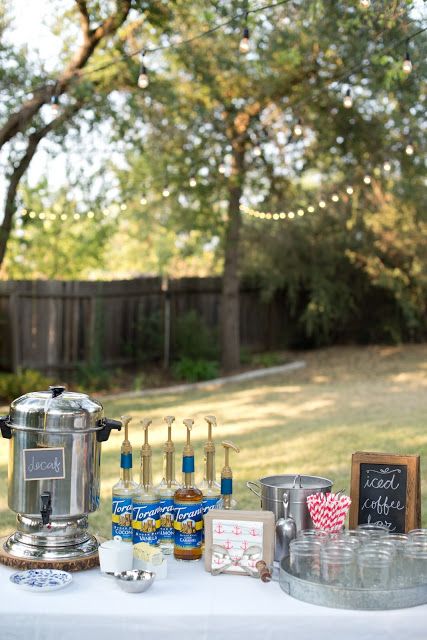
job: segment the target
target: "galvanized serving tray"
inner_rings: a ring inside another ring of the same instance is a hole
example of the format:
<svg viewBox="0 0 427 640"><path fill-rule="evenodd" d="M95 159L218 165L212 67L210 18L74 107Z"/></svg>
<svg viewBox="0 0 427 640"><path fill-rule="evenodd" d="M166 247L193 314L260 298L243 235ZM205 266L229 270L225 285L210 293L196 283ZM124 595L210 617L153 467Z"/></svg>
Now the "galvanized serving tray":
<svg viewBox="0 0 427 640"><path fill-rule="evenodd" d="M381 610L398 609L412 607L427 603L427 584L399 589L381 590L370 590L359 588L345 588L332 586L300 579L290 573L289 564L289 559L285 558L280 562L279 582L282 590L294 598L313 604L335 608L362 610Z"/></svg>

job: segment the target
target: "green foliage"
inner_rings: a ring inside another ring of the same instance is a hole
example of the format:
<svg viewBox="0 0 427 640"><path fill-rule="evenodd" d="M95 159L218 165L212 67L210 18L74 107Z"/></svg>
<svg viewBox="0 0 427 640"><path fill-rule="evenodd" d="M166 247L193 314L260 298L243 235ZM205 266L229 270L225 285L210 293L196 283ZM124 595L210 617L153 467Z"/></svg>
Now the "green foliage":
<svg viewBox="0 0 427 640"><path fill-rule="evenodd" d="M137 332L138 338L137 340L136 351L138 362L153 362L158 361L163 357L164 337L164 332L163 313L157 311L146 316L138 323Z"/></svg>
<svg viewBox="0 0 427 640"><path fill-rule="evenodd" d="M172 365L172 375L178 380L183 380L190 383L213 379L219 376L219 367L218 362L201 359L195 359L188 357L183 357Z"/></svg>
<svg viewBox="0 0 427 640"><path fill-rule="evenodd" d="M84 392L107 390L111 388L114 380L114 373L110 371L101 365L96 364L77 365L73 378L74 380L73 387L77 390Z"/></svg>
<svg viewBox="0 0 427 640"><path fill-rule="evenodd" d="M265 368L277 366L283 363L283 357L279 353L273 352L266 352L264 353L256 354L252 357L251 361L253 365L257 367L261 367Z"/></svg>
<svg viewBox="0 0 427 640"><path fill-rule="evenodd" d="M0 400L4 401L8 403L26 393L38 390L47 390L52 381L37 371L27 369L18 374L6 373L0 373Z"/></svg>
<svg viewBox="0 0 427 640"><path fill-rule="evenodd" d="M218 339L215 331L208 327L201 316L194 309L177 317L173 345L173 356L178 359L186 358L194 360L202 359L213 360L218 356Z"/></svg>
<svg viewBox="0 0 427 640"><path fill-rule="evenodd" d="M251 350L247 347L243 345L240 349L240 363L243 365L247 365L251 363L252 361L252 354Z"/></svg>

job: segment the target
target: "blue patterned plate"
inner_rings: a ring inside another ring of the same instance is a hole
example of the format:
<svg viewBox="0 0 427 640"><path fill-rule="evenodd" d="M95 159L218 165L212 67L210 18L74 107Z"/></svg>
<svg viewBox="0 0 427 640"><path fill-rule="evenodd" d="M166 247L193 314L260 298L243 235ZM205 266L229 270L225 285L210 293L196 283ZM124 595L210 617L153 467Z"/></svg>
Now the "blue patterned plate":
<svg viewBox="0 0 427 640"><path fill-rule="evenodd" d="M62 588L71 583L72 577L70 573L61 570L45 569L33 569L12 574L9 579L14 584L24 589L37 592L43 592L55 590Z"/></svg>

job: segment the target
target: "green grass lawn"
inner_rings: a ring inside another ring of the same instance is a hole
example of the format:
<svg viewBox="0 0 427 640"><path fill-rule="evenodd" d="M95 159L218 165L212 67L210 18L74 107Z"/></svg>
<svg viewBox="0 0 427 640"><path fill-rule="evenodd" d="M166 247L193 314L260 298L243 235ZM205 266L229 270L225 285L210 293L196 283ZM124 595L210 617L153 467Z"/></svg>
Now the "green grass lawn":
<svg viewBox="0 0 427 640"><path fill-rule="evenodd" d="M126 399L105 399L104 404L106 416L117 418L125 413L133 416L130 435L134 450L135 477L139 475L139 450L143 437L139 420L143 417L152 417L151 443L154 451L153 464L155 482L160 481L162 462L162 445L166 438L166 426L162 418L169 413L177 416L173 435L177 446L177 468L178 472L185 432L182 420L187 417L195 418L193 437L196 453L196 476L199 481L203 471L203 446L208 431L203 416L213 414L217 416L219 426L216 432L218 478L223 462L221 440L230 439L241 448L241 454L231 454L235 491L239 508L259 508L259 501L245 486L246 480L255 480L267 475L287 473L302 473L332 478L336 489L349 489L351 454L358 450L421 455L423 507L423 524L427 526L427 466L427 344L401 347L334 348L294 355L307 361L306 369L243 384L231 384L220 389L172 395ZM105 536L110 536L110 493L119 473L119 454L122 436L116 433L103 447L102 462L102 497L100 510L90 518L93 529ZM14 515L7 509L7 441L2 440L0 450L0 533L4 535L14 528Z"/></svg>

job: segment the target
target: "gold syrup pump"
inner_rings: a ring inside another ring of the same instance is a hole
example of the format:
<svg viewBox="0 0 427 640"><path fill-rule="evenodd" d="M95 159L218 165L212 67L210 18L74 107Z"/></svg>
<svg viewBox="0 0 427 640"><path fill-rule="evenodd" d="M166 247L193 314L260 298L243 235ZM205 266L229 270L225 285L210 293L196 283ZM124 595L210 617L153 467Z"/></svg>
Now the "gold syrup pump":
<svg viewBox="0 0 427 640"><path fill-rule="evenodd" d="M132 542L133 535L132 524L133 495L138 485L132 478L132 447L128 436L130 416L121 416L121 422L124 429L124 440L121 446L120 471L120 480L112 487L112 537L120 536L124 542Z"/></svg>
<svg viewBox="0 0 427 640"><path fill-rule="evenodd" d="M148 440L148 430L153 420L146 418L141 421L144 432L144 443L141 448L141 459L140 482L134 494L133 505L133 543L146 542L153 545L159 545L159 537L158 532L160 525L160 501L157 491L154 489L152 481L152 450Z"/></svg>
<svg viewBox="0 0 427 640"><path fill-rule="evenodd" d="M240 449L230 441L224 441L221 443L224 448L225 459L224 462L224 466L221 473L221 485L222 505L223 509L235 509L237 505L236 500L232 498L232 479L233 477L232 470L229 463L229 457L230 449L233 449L236 453L240 453Z"/></svg>
<svg viewBox="0 0 427 640"><path fill-rule="evenodd" d="M178 489L174 495L175 522L174 554L175 559L188 561L201 559L202 553L202 541L203 521L202 506L203 494L194 483L194 450L191 444L191 432L194 422L191 418L186 418L183 422L187 430L187 439L183 451L182 467L184 486Z"/></svg>
<svg viewBox="0 0 427 640"><path fill-rule="evenodd" d="M163 470L163 478L157 489L160 500L160 519L159 538L160 546L164 554L168 555L173 552L174 542L174 496L175 492L180 486L175 477L175 447L172 438L172 425L176 417L168 415L164 419L168 429L168 435L167 440L164 445Z"/></svg>
<svg viewBox="0 0 427 640"><path fill-rule="evenodd" d="M200 487L203 493L203 516L211 509L216 507L221 497L221 490L220 485L216 482L215 461L215 445L212 438L212 428L217 426L217 422L215 416L209 415L204 417L208 425L208 438L204 448L205 456L205 466L204 479Z"/></svg>

